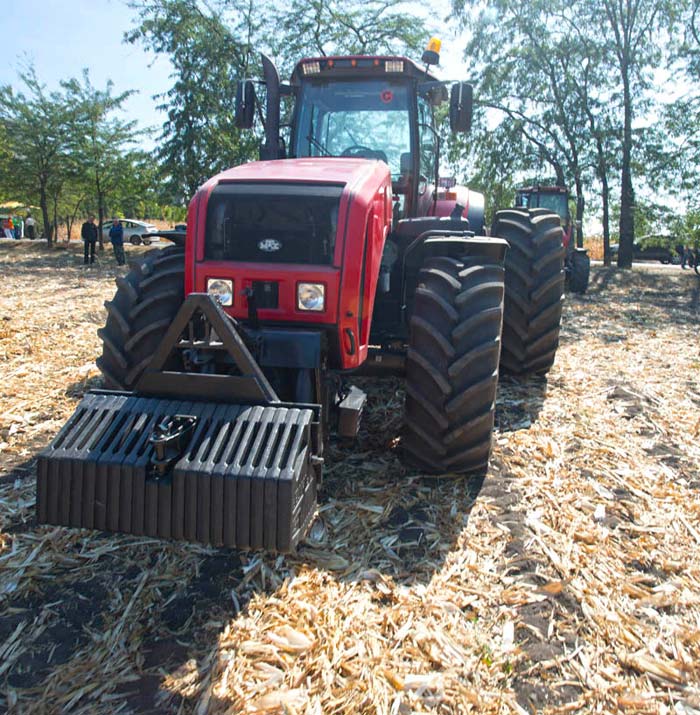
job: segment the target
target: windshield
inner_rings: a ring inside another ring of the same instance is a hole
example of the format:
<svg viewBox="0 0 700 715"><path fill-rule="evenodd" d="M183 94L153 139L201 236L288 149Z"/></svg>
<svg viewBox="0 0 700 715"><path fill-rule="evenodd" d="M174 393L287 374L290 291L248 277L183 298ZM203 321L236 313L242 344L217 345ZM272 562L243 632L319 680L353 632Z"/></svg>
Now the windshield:
<svg viewBox="0 0 700 715"><path fill-rule="evenodd" d="M401 156L410 152L409 93L407 83L383 78L381 79L304 83L300 96L294 152L297 157L312 156L339 156L360 157L385 161L389 166L393 177L398 178L401 172Z"/></svg>
<svg viewBox="0 0 700 715"><path fill-rule="evenodd" d="M563 220L567 220L567 199L566 194L560 193L554 193L543 192L536 194L531 194L527 193L521 194L519 205L531 208L545 208L559 215Z"/></svg>

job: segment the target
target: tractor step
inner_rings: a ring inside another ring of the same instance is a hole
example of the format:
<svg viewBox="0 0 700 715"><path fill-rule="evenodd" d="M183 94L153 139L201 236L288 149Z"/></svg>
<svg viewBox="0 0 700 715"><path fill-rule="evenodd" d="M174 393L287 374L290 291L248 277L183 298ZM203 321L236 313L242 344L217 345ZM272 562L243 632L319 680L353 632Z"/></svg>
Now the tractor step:
<svg viewBox="0 0 700 715"><path fill-rule="evenodd" d="M146 397L122 392L94 391L87 394L52 443L38 457L37 510L38 522L190 541L242 549L263 549L280 552L293 552L309 528L316 506L317 471L321 461L314 454L319 416L312 407L288 405L251 406Z"/></svg>

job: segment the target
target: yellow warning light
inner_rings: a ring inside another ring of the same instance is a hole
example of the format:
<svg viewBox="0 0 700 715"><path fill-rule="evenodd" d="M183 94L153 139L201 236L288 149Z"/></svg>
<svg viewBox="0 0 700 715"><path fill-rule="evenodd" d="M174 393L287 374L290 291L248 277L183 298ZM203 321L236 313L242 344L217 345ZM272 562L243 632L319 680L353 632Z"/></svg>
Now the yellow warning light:
<svg viewBox="0 0 700 715"><path fill-rule="evenodd" d="M426 50L434 52L439 55L441 48L441 40L433 36L429 41L427 45Z"/></svg>
<svg viewBox="0 0 700 715"><path fill-rule="evenodd" d="M422 55L422 61L426 63L426 65L439 65L441 44L441 40L433 36L428 43Z"/></svg>

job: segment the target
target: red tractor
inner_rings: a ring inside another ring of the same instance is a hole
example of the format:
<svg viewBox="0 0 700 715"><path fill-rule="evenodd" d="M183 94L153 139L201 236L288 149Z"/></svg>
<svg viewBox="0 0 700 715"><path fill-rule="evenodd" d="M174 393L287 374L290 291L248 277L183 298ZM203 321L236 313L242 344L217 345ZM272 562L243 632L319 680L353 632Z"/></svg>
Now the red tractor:
<svg viewBox="0 0 700 715"><path fill-rule="evenodd" d="M471 121L472 87L457 81L448 93L444 83L405 57L315 57L298 62L289 84L281 84L275 67L264 57L265 115L261 160L225 171L201 186L189 205L186 233L167 233L174 245L147 253L118 283L101 336L104 350L98 361L107 389L90 391L39 461L37 503L39 521L204 542L229 547L289 551L304 537L315 510L316 486L321 477L324 443L331 429L346 437L356 436L366 395L348 381L354 375L404 375L406 392L402 455L421 473L485 474L488 465L499 367L517 373L546 373L553 362L558 340L564 279L559 217L515 208L497 213L494 237L483 236L484 198L463 186L439 189L440 142L432 111L447 100L452 132L467 132ZM240 127L250 127L259 104L254 81L240 82L235 116ZM287 139L280 136L280 108L282 96L292 97L294 109ZM436 63L429 51L423 61Z"/></svg>
<svg viewBox="0 0 700 715"><path fill-rule="evenodd" d="M588 286L590 271L590 259L585 248L576 246L574 235L574 225L569 208L569 192L565 187L536 185L517 189L516 194L516 206L532 210L540 209L557 214L561 219L563 230L563 243L565 250L565 266L566 282L570 292L585 294Z"/></svg>

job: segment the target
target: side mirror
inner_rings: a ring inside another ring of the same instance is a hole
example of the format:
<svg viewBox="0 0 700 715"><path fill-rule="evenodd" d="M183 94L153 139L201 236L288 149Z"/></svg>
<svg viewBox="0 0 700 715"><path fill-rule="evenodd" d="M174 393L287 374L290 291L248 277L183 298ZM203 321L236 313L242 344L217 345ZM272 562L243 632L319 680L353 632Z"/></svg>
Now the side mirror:
<svg viewBox="0 0 700 715"><path fill-rule="evenodd" d="M472 120L473 94L473 89L472 85L466 82L458 82L453 85L451 89L449 115L451 132L456 133L465 133L470 131Z"/></svg>
<svg viewBox="0 0 700 715"><path fill-rule="evenodd" d="M235 106L235 126L240 129L248 129L252 128L254 121L255 100L256 98L253 80L243 80L237 82Z"/></svg>

